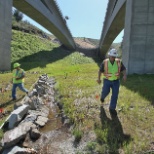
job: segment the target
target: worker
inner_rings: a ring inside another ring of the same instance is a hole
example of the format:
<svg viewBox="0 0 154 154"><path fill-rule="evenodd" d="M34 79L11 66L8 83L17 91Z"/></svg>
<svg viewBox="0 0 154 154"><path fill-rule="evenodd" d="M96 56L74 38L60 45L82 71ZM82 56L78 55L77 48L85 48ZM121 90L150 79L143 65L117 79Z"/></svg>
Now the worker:
<svg viewBox="0 0 154 154"><path fill-rule="evenodd" d="M102 102L100 103L104 103L104 101L107 96L110 92L110 89L112 89L112 94L109 106L109 111L112 117L113 116L117 116L117 114L116 107L118 98L120 82L120 78L121 72L123 75L123 80L126 81L127 77L126 73L126 69L121 60L117 58L118 54L116 49L111 49L108 53L109 58L107 58L101 63L100 68L98 72L98 77L97 81L99 85L101 82L101 76L103 73L103 84L100 101Z"/></svg>
<svg viewBox="0 0 154 154"><path fill-rule="evenodd" d="M17 99L16 96L16 89L18 86L20 90L28 94L28 90L24 87L24 80L25 74L24 70L20 68L20 64L18 63L14 63L13 68L14 68L13 73L13 80L12 95L12 100L16 100Z"/></svg>

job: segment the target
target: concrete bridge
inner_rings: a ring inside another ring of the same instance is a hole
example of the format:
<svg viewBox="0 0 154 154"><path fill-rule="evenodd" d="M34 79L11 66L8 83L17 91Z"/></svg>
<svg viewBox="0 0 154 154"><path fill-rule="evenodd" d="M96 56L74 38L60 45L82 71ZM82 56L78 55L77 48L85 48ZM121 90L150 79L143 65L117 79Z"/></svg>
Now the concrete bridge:
<svg viewBox="0 0 154 154"><path fill-rule="evenodd" d="M12 22L12 6L16 7L16 8L30 17L48 30L60 40L60 42L70 49L75 49L75 43L70 31L67 26L67 24L60 11L55 1L56 0L0 0L0 21L1 19L0 28L0 69L1 71L5 70L10 70L11 64L11 58L10 45L12 34L11 36Z"/></svg>
<svg viewBox="0 0 154 154"><path fill-rule="evenodd" d="M122 58L123 62L127 68L127 70L128 74L132 74L135 73L139 74L150 73L154 74L154 0L110 0L108 3L104 25L101 36L99 45L100 49L100 53L103 57L110 47L110 46L114 40L121 31L123 28L124 30L124 37L122 47Z"/></svg>
<svg viewBox="0 0 154 154"><path fill-rule="evenodd" d="M100 55L103 57L110 47L110 46L122 29L124 29L124 36L122 52L122 58L123 62L127 68L128 75L135 73L139 74L150 73L154 73L154 39L154 0L109 0L103 27L99 45L100 51ZM11 8L13 5L18 9L29 16L49 30L52 33L67 47L71 49L75 49L75 44L71 34L63 18L59 9L54 0L4 0L0 0L0 18L1 22L0 27L0 70L10 70L10 52L11 30L11 19L12 15L11 12Z"/></svg>

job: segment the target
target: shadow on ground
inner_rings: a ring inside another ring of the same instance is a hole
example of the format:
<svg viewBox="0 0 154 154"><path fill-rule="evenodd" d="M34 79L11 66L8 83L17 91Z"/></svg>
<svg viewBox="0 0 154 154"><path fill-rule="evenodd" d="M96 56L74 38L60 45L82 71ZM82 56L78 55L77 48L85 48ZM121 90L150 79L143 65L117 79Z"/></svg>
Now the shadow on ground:
<svg viewBox="0 0 154 154"><path fill-rule="evenodd" d="M154 86L154 75L150 74L152 75L146 74L142 75L132 74L134 75L129 75L127 79L127 82L125 82L121 81L121 85L126 87L128 89L134 93L138 93L139 94L144 98L149 101L150 101L151 105L154 106L154 96L153 94L154 88L153 84Z"/></svg>
<svg viewBox="0 0 154 154"><path fill-rule="evenodd" d="M22 97L16 100L10 100L2 104L0 104L0 108L4 108L8 106L16 103L17 102L22 100L24 98Z"/></svg>
<svg viewBox="0 0 154 154"><path fill-rule="evenodd" d="M20 60L14 62L19 62L22 66L22 68L26 71L27 71L34 68L38 67L42 68L46 67L47 64L55 62L62 59L76 51L71 51L70 51L64 47L63 46L59 47L53 48L53 50L49 51L41 51L37 53L30 55L20 59ZM94 59L95 62L99 65L100 65L100 61L98 57L99 56L93 56L96 54L95 51L88 50L87 49L85 53L83 52L79 52L82 53L83 53L85 57L86 56ZM80 51L77 51L78 52Z"/></svg>
<svg viewBox="0 0 154 154"><path fill-rule="evenodd" d="M104 150L110 151L108 152L111 154L119 154L118 150L124 145L128 144L131 139L131 136L126 134L124 134L122 126L120 121L117 115L116 117L115 117L111 119L107 117L106 113L103 107L101 105L100 110L100 116L101 122L102 136L98 136L98 140L101 146L102 146L106 145Z"/></svg>
<svg viewBox="0 0 154 154"><path fill-rule="evenodd" d="M38 67L42 68L46 67L47 64L57 61L64 58L65 57L72 53L73 51L66 50L65 48L59 47L55 47L57 48L52 48L54 49L50 51L46 51L44 50L28 56L24 57L17 61L15 62L19 62L22 66L23 69L27 71L34 68Z"/></svg>

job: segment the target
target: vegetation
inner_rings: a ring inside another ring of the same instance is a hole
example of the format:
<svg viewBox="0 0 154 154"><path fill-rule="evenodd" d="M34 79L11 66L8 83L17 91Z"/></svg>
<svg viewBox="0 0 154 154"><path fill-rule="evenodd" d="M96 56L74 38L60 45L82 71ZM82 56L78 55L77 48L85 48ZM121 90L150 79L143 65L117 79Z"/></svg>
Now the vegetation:
<svg viewBox="0 0 154 154"><path fill-rule="evenodd" d="M12 33L13 33L11 47L11 51L12 55L11 62L14 62L22 58L25 60L27 56L29 58L28 56L36 54L39 52L44 50L44 49L48 51L52 48L56 47L56 45L46 39L41 38L43 37L39 37L36 35L32 35L28 33L24 33L24 35L21 31L17 31L13 30ZM32 44L30 43L33 42ZM40 58L42 58L41 56ZM30 62L30 59L29 60ZM33 62L33 59L32 60Z"/></svg>
<svg viewBox="0 0 154 154"><path fill-rule="evenodd" d="M24 32L29 34L33 34L43 38L45 38L49 40L52 40L56 38L52 35L45 32L41 30L35 26L31 24L27 21L22 20L23 18L23 14L17 10L13 10L12 21L12 29L15 30Z"/></svg>
<svg viewBox="0 0 154 154"><path fill-rule="evenodd" d="M25 87L29 89L37 79L40 74L46 73L55 78L57 83L56 86L59 92L59 97L56 98L62 103L66 115L70 118L71 122L74 123L74 128L73 133L78 143L87 132L95 132L96 137L89 141L86 148L87 153L98 153L102 154L106 153L115 154L121 153L130 154L138 154L152 152L154 149L154 134L153 127L154 109L153 111L154 103L154 98L153 94L154 88L154 75L129 75L126 84L122 80L120 90L117 109L118 111L118 117L114 119L111 118L108 111L108 107L111 94L105 99L104 107L100 107L101 105L99 100L102 86L96 83L98 70L100 63L99 59L84 56L77 51L71 52L62 48L57 44L53 44L49 39L41 38L39 36L12 30L13 36L11 46L11 50L12 56L11 61L12 63L17 62L21 63L21 67L25 69L26 73L26 78ZM7 73L0 74L0 107L9 113L13 110L14 102L11 101L11 72ZM21 91L17 91L18 99L22 99L24 96ZM0 122L1 124L5 120L6 116L2 116ZM0 136L1 138L4 132L1 129Z"/></svg>
<svg viewBox="0 0 154 154"><path fill-rule="evenodd" d="M113 43L111 46L111 48L115 48L118 52L118 57L120 57L121 59L122 55L122 43ZM99 40L98 39L86 38L86 40L90 41L88 42L95 46L97 46L95 47L99 46ZM80 38L77 39L84 40L85 40L85 38L82 37Z"/></svg>
<svg viewBox="0 0 154 154"><path fill-rule="evenodd" d="M23 18L23 14L19 11L15 9L13 13L13 16L17 22L21 21Z"/></svg>
<svg viewBox="0 0 154 154"><path fill-rule="evenodd" d="M96 46L100 45L99 44L99 40L97 39L87 38L90 42Z"/></svg>

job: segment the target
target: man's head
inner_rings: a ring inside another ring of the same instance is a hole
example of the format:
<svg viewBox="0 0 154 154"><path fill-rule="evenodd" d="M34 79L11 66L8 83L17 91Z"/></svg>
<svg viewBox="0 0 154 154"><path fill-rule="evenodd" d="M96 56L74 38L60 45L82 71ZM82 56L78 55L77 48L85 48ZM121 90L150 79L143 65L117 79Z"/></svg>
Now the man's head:
<svg viewBox="0 0 154 154"><path fill-rule="evenodd" d="M111 49L108 53L109 56L111 57L115 57L116 59L117 55L118 57L117 50L113 48L114 49Z"/></svg>
<svg viewBox="0 0 154 154"><path fill-rule="evenodd" d="M20 67L20 64L18 63L14 63L13 68L16 69Z"/></svg>
<svg viewBox="0 0 154 154"><path fill-rule="evenodd" d="M117 51L116 49L111 49L108 53L108 54L110 61L112 61L113 62L117 56L118 56Z"/></svg>

